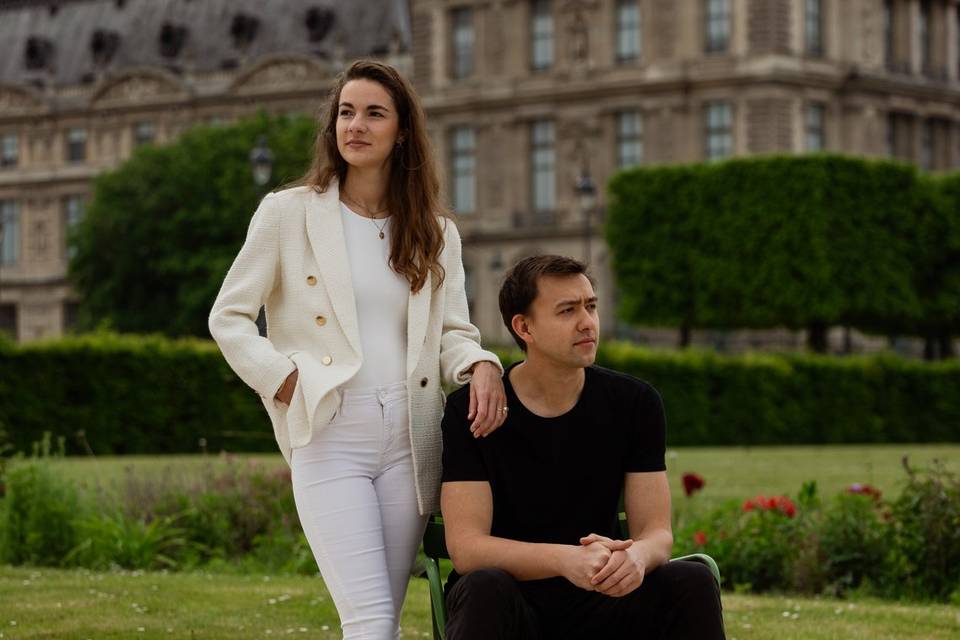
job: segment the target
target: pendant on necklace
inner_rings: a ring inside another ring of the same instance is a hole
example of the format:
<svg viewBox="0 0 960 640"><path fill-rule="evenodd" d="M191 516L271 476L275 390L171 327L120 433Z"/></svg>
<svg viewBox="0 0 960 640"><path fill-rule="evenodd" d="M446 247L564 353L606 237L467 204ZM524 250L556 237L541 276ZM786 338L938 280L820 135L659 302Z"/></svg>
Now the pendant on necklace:
<svg viewBox="0 0 960 640"><path fill-rule="evenodd" d="M380 231L379 233L379 237L381 240L385 238L385 235L383 231Z"/></svg>

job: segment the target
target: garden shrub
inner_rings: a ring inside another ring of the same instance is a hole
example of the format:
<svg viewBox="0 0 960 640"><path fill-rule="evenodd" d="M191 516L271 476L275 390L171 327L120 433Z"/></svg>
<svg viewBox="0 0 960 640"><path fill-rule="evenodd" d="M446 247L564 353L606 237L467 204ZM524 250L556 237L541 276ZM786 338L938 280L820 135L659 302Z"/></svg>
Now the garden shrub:
<svg viewBox="0 0 960 640"><path fill-rule="evenodd" d="M59 477L45 464L35 461L18 463L5 473L5 496L0 501L0 563L58 566L78 542L77 517L82 513L79 497L74 487Z"/></svg>
<svg viewBox="0 0 960 640"><path fill-rule="evenodd" d="M823 515L821 525L818 529L820 552L830 590L838 595L866 583L877 585L884 571L885 556L890 544L890 528L885 517L889 515L876 496L860 493L847 493L834 498Z"/></svg>
<svg viewBox="0 0 960 640"><path fill-rule="evenodd" d="M960 478L937 463L924 473L910 467L905 458L904 466L909 478L907 485L891 506L894 540L892 545L885 580L886 591L892 595L926 599L947 600L960 586Z"/></svg>
<svg viewBox="0 0 960 640"><path fill-rule="evenodd" d="M195 545L192 541L186 538L182 529L178 528L175 516L152 519L129 517L121 511L111 513L93 514L76 522L79 542L64 558L63 564L100 570L114 568L149 570L176 569L180 564L177 559L184 549Z"/></svg>

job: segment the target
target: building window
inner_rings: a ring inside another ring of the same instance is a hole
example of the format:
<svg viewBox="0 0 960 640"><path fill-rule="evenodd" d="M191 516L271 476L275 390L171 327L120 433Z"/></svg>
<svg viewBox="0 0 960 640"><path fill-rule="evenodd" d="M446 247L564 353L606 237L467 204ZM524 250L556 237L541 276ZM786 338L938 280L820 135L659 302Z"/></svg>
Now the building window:
<svg viewBox="0 0 960 640"><path fill-rule="evenodd" d="M642 27L639 0L618 0L616 14L616 54L618 61L625 61L637 59L641 56L642 38Z"/></svg>
<svg viewBox="0 0 960 640"><path fill-rule="evenodd" d="M822 0L805 0L805 46L807 54L813 56L821 56L823 53L823 29Z"/></svg>
<svg viewBox="0 0 960 640"><path fill-rule="evenodd" d="M70 128L67 133L67 161L72 163L83 162L86 160L86 150L87 134L85 129L79 128Z"/></svg>
<svg viewBox="0 0 960 640"><path fill-rule="evenodd" d="M925 171L932 171L934 168L934 125L933 121L928 119L922 123L921 132L920 161L920 168Z"/></svg>
<svg viewBox="0 0 960 640"><path fill-rule="evenodd" d="M76 328L79 312L79 304L76 302L65 302L63 305L63 331L66 333L71 331Z"/></svg>
<svg viewBox="0 0 960 640"><path fill-rule="evenodd" d="M154 123L149 121L145 121L136 124L134 127L134 146L140 146L154 143L156 136L156 131Z"/></svg>
<svg viewBox="0 0 960 640"><path fill-rule="evenodd" d="M460 79L468 77L474 73L474 50L475 38L472 8L459 8L452 11L452 50L453 54L452 75L453 79Z"/></svg>
<svg viewBox="0 0 960 640"><path fill-rule="evenodd" d="M705 114L706 125L705 130L706 141L705 139L706 154L707 160L718 160L731 156L733 151L733 118L731 105L726 102L711 102L706 105Z"/></svg>
<svg viewBox="0 0 960 640"><path fill-rule="evenodd" d="M643 125L642 116L639 111L628 111L617 114L617 165L619 169L624 169L641 164L643 157Z"/></svg>
<svg viewBox="0 0 960 640"><path fill-rule="evenodd" d="M0 304L0 333L6 334L10 338L15 340L17 337L17 306L14 304Z"/></svg>
<svg viewBox="0 0 960 640"><path fill-rule="evenodd" d="M915 146L914 140L915 122L915 117L909 113L891 112L888 115L887 139L888 157L896 159L911 162L915 160L914 150Z"/></svg>
<svg viewBox="0 0 960 640"><path fill-rule="evenodd" d="M476 151L475 132L472 127L457 127L451 130L452 205L455 211L459 213L470 213L476 211Z"/></svg>
<svg viewBox="0 0 960 640"><path fill-rule="evenodd" d="M12 200L0 200L0 266L8 266L15 265L18 261L20 238L20 217L17 203Z"/></svg>
<svg viewBox="0 0 960 640"><path fill-rule="evenodd" d="M727 52L729 46L731 22L730 0L705 0L705 50L709 53Z"/></svg>
<svg viewBox="0 0 960 640"><path fill-rule="evenodd" d="M888 69L894 70L896 67L896 58L895 37L896 33L895 26L895 18L893 0L884 0L883 19L886 63Z"/></svg>
<svg viewBox="0 0 960 640"><path fill-rule="evenodd" d="M531 179L532 207L534 211L553 211L555 207L556 176L555 167L555 136L554 123L550 121L538 121L531 124Z"/></svg>
<svg viewBox="0 0 960 640"><path fill-rule="evenodd" d="M809 152L815 152L822 151L825 147L825 117L826 109L823 104L816 103L807 105L805 116L805 125L806 139L805 150Z"/></svg>
<svg viewBox="0 0 960 640"><path fill-rule="evenodd" d="M531 66L534 71L539 71L547 69L553 65L554 57L554 25L551 4L550 0L533 0L531 11L532 16L531 23Z"/></svg>
<svg viewBox="0 0 960 640"><path fill-rule="evenodd" d="M8 168L17 167L19 160L19 142L17 134L4 134L0 136L0 168Z"/></svg>
<svg viewBox="0 0 960 640"><path fill-rule="evenodd" d="M69 261L75 254L75 248L69 242L70 235L76 224L82 219L85 207L85 197L78 195L70 195L63 198L62 203L64 238L64 254Z"/></svg>
<svg viewBox="0 0 960 640"><path fill-rule="evenodd" d="M919 10L918 19L916 25L917 32L916 37L919 44L920 56L920 64L921 72L928 75L932 70L930 20L931 7L929 0L921 0Z"/></svg>

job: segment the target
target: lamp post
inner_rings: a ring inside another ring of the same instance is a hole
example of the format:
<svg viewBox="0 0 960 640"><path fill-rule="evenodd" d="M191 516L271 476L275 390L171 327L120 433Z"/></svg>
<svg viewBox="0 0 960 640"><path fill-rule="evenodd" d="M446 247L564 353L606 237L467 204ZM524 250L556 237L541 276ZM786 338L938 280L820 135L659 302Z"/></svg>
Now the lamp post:
<svg viewBox="0 0 960 640"><path fill-rule="evenodd" d="M590 176L588 167L584 165L581 170L580 174L575 183L574 189L577 194L578 198L579 207L582 218L584 238L584 263L589 266L591 259L592 214L596 204L596 187Z"/></svg>
<svg viewBox="0 0 960 640"><path fill-rule="evenodd" d="M258 189L258 196L270 180L272 173L274 158L273 152L267 145L265 135L259 135L257 141L257 146L251 150L249 158L252 172L253 180Z"/></svg>
<svg viewBox="0 0 960 640"><path fill-rule="evenodd" d="M251 150L249 157L253 181L256 187L258 200L263 197L266 188L271 178L274 160L273 152L267 145L265 135L259 135L257 141L257 146ZM264 306L261 306L256 322L260 336L266 337L267 329Z"/></svg>

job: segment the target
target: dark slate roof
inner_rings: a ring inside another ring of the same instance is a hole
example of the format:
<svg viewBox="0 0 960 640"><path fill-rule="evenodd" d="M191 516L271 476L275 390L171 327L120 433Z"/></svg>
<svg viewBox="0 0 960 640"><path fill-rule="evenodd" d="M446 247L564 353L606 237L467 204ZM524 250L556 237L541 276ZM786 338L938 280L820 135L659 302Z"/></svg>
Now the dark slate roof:
<svg viewBox="0 0 960 640"><path fill-rule="evenodd" d="M213 71L249 62L267 54L295 53L346 59L408 51L411 38L407 0L66 0L56 1L0 0L0 83L50 82L59 86L81 84L101 74L136 67L165 67L175 71L196 72ZM246 46L238 45L230 31L240 30L251 21L236 18L240 13L257 21L256 33ZM162 55L161 39L174 49L181 26L187 30L181 49L172 58ZM108 60L96 61L93 42L97 39L102 59L110 49L111 32L117 35L115 50ZM47 65L42 69L28 69L28 58L38 65L46 53ZM313 26L315 40L311 40L309 23Z"/></svg>

